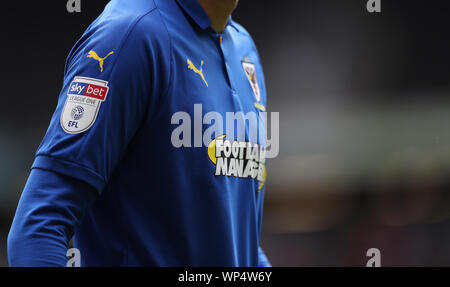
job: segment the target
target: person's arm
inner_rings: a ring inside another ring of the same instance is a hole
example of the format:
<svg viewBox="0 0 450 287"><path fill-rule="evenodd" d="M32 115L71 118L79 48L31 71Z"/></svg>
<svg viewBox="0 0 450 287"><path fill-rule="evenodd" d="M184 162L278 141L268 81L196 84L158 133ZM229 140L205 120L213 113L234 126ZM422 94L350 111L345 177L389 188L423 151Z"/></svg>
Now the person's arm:
<svg viewBox="0 0 450 287"><path fill-rule="evenodd" d="M13 267L25 266L34 267L66 266L67 260L66 254L69 242L73 235L74 227L80 223L87 209L95 200L98 194L92 186L80 180L49 171L33 168L23 192L9 233L7 245L9 265Z"/></svg>
<svg viewBox="0 0 450 287"><path fill-rule="evenodd" d="M258 254L258 267L272 267L271 263L270 262L264 252L261 247L259 247Z"/></svg>
<svg viewBox="0 0 450 287"><path fill-rule="evenodd" d="M65 266L67 245L88 206L98 195L102 193L127 150L128 146L142 125L143 121L153 116L170 86L173 53L170 38L159 13L152 1L142 1L142 8L137 12L133 5L120 5L115 1L111 1L100 16L86 31L71 51L66 62L63 85L58 99L58 103L45 136L37 150L30 177L24 191L9 235L8 248L10 266ZM93 54L103 58L102 66Z"/></svg>

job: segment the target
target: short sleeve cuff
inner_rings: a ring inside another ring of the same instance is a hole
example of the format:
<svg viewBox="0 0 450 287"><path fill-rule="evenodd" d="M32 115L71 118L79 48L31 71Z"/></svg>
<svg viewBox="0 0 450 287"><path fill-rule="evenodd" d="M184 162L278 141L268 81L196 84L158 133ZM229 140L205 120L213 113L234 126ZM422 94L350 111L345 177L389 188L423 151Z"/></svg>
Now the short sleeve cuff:
<svg viewBox="0 0 450 287"><path fill-rule="evenodd" d="M50 171L78 179L87 183L96 188L100 194L106 184L105 179L100 175L94 171L86 167L76 163L70 161L64 160L49 156L43 155L38 155L35 159L32 165L31 169L37 168Z"/></svg>

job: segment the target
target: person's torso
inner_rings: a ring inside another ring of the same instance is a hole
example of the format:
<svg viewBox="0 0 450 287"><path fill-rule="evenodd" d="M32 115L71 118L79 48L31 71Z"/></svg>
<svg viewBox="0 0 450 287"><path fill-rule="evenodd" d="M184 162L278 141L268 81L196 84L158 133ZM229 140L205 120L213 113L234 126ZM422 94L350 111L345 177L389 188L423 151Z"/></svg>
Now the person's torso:
<svg viewBox="0 0 450 287"><path fill-rule="evenodd" d="M210 29L199 29L175 1L155 1L170 37L171 45L171 81L167 91L161 91L161 96L151 113L141 125L99 199L90 209L75 235L76 246L85 250L83 260L86 265L109 265L206 266L210 265L235 266L257 266L262 207L264 192L265 166L263 147L265 143L263 110L266 104L266 94L262 69L256 49L251 39L242 28L231 20L223 33L219 34ZM242 115L247 119L242 126L234 118Z"/></svg>

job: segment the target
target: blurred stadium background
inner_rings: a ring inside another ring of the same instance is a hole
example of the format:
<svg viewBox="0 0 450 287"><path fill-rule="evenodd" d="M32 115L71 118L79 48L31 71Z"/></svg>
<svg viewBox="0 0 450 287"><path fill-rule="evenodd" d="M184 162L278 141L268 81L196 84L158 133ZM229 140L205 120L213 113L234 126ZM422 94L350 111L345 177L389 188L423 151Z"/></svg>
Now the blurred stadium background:
<svg viewBox="0 0 450 287"><path fill-rule="evenodd" d="M366 250L373 247L380 248L383 266L450 266L450 76L449 5L444 1L382 0L382 14L370 14L365 10L366 0L308 0L288 1L242 0L233 17L249 30L257 43L265 69L270 111L280 112L280 155L268 163L268 177L262 239L262 244L274 266L364 266L367 260ZM71 47L108 1L82 1L82 13L67 14L65 0L49 0L19 4L5 11L2 20L2 45L0 139L0 266L7 266L6 239L13 215L37 148L47 128L61 86L65 59Z"/></svg>

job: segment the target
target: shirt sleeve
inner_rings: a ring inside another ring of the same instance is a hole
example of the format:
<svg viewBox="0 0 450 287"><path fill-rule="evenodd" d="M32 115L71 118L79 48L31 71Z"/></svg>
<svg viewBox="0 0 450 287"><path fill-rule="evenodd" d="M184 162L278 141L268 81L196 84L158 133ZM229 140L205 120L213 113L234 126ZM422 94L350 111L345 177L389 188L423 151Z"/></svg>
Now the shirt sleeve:
<svg viewBox="0 0 450 287"><path fill-rule="evenodd" d="M258 267L272 267L271 263L270 262L264 252L261 247L259 247L258 252Z"/></svg>
<svg viewBox="0 0 450 287"><path fill-rule="evenodd" d="M129 144L137 133L143 121L152 115L157 102L164 94L168 87L170 68L170 50L169 41L157 13L152 12L139 17L122 16L120 11L115 11L114 17L107 13L95 21L73 48L66 63L63 87L59 96L57 106L44 139L38 149L32 168L38 168L56 172L85 181L101 192L118 164Z"/></svg>
<svg viewBox="0 0 450 287"><path fill-rule="evenodd" d="M74 229L81 221L87 209L95 200L98 194L92 186L82 181L56 173L39 169L33 169L30 175L21 197L8 237L7 249L9 265L13 267L58 267L66 266L67 260L66 253L68 249L68 244L73 235Z"/></svg>

